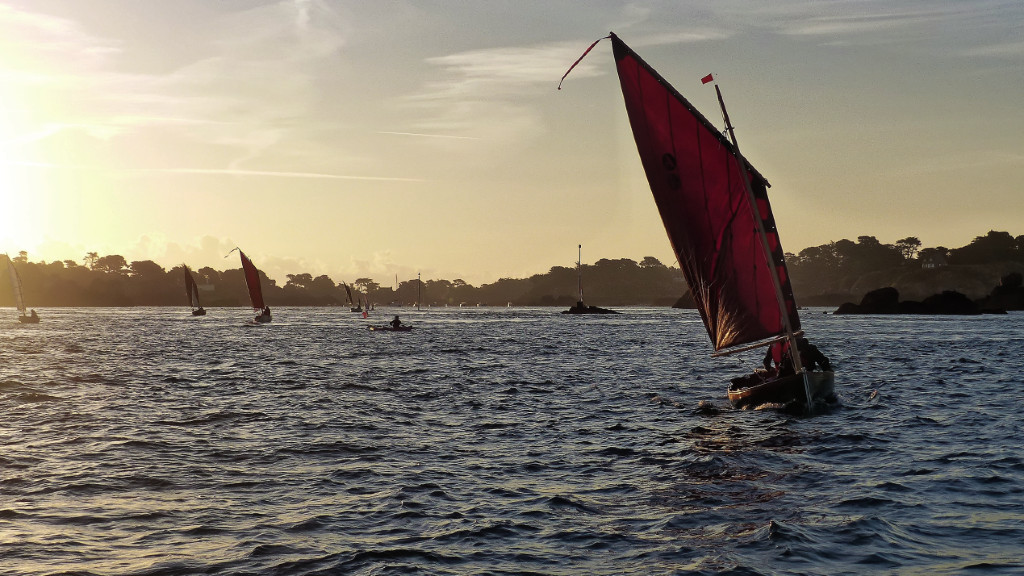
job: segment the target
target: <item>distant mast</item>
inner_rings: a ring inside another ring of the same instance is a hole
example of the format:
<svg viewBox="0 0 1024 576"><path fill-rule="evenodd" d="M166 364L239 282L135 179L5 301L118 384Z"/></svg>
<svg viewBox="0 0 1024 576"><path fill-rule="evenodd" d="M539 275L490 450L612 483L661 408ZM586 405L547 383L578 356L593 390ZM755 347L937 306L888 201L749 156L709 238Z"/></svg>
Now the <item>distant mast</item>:
<svg viewBox="0 0 1024 576"><path fill-rule="evenodd" d="M578 247L578 259L577 263L578 281L578 303L582 308L584 297L583 298L581 267L582 265L581 250L582 246L581 243Z"/></svg>
<svg viewBox="0 0 1024 576"><path fill-rule="evenodd" d="M422 273L418 272L417 279L417 310L420 311L421 293L421 274Z"/></svg>

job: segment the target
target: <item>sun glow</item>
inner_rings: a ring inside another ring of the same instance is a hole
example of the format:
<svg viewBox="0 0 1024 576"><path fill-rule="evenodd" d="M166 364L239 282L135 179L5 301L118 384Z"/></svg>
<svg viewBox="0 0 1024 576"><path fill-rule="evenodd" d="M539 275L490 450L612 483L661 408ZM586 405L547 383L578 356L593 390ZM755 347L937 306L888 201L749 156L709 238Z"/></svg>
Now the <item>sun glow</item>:
<svg viewBox="0 0 1024 576"><path fill-rule="evenodd" d="M19 133L12 114L17 110L7 107L13 102L6 93L0 91L0 108L7 108L0 111L0 215L4 215L0 223L0 251L12 251L29 250L37 246L41 238L38 219L32 215L39 216L37 208L38 199L32 191L27 189L28 176L32 169L18 161L15 148Z"/></svg>

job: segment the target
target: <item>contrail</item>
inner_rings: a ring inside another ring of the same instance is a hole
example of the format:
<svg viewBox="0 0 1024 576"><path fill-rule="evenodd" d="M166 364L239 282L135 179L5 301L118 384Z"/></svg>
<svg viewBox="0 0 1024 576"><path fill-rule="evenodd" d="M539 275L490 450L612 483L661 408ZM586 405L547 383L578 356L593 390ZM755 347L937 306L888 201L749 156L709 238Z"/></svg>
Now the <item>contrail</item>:
<svg viewBox="0 0 1024 576"><path fill-rule="evenodd" d="M139 169L125 169L126 172L180 173L185 174L232 175L243 176L264 176L288 178L329 179L379 181L420 182L424 180L413 178L369 176L358 176L320 173L267 171L228 169L206 169L184 168L141 168Z"/></svg>
<svg viewBox="0 0 1024 576"><path fill-rule="evenodd" d="M408 136L432 138L455 139L478 140L481 138L476 137L434 134L427 134L406 132L384 131L380 131L379 134Z"/></svg>
<svg viewBox="0 0 1024 576"><path fill-rule="evenodd" d="M135 173L165 173L218 175L233 176L262 176L286 178L356 180L371 181L421 182L425 180L414 178L346 175L322 173L302 172L263 171L231 169L169 168L129 168L125 169L113 169L114 172ZM10 161L6 162L0 161L0 164L7 164L43 168L51 168L100 172L108 169L87 166L38 162Z"/></svg>

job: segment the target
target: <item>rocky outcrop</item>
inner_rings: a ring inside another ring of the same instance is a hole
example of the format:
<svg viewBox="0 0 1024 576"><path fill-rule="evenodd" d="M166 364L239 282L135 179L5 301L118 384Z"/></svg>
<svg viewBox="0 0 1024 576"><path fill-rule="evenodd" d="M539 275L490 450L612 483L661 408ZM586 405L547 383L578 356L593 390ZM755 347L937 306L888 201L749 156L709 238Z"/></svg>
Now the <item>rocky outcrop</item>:
<svg viewBox="0 0 1024 576"><path fill-rule="evenodd" d="M1018 272L1013 272L1003 277L1000 284L994 288L989 295L981 299L977 303L985 312L997 312L1011 310L1024 310L1024 276Z"/></svg>
<svg viewBox="0 0 1024 576"><path fill-rule="evenodd" d="M981 313L981 308L973 301L964 294L954 291L945 291L928 297L921 301L909 300L905 301L899 301L899 291L892 287L885 287L867 293L859 304L844 303L833 314L920 314L943 315L976 315Z"/></svg>
<svg viewBox="0 0 1024 576"><path fill-rule="evenodd" d="M601 308L596 306L586 306L582 301L578 301L574 306L562 312L562 314L619 314L619 312L613 310Z"/></svg>

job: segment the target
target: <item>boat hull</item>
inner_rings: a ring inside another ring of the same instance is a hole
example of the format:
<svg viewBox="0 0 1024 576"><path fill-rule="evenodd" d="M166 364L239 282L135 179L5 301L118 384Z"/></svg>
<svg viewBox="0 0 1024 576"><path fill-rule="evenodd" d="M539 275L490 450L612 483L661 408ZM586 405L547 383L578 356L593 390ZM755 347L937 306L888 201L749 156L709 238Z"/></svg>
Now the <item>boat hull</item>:
<svg viewBox="0 0 1024 576"><path fill-rule="evenodd" d="M261 314L261 315L254 317L254 323L267 323L271 322L272 317L268 314Z"/></svg>
<svg viewBox="0 0 1024 576"><path fill-rule="evenodd" d="M23 315L19 317L19 322L26 324L30 324L39 323L39 316L33 316Z"/></svg>
<svg viewBox="0 0 1024 576"><path fill-rule="evenodd" d="M728 393L731 404L738 408L751 408L768 404L788 405L795 403L806 404L806 395L802 373L788 376L764 380L755 375L734 379ZM834 397L834 371L807 372L811 390L812 400L831 401Z"/></svg>
<svg viewBox="0 0 1024 576"><path fill-rule="evenodd" d="M201 308L192 311L192 316L205 316L206 314L206 310Z"/></svg>
<svg viewBox="0 0 1024 576"><path fill-rule="evenodd" d="M387 326L370 326L367 328L371 331L399 332L407 332L412 330L412 326L401 326L397 327Z"/></svg>

